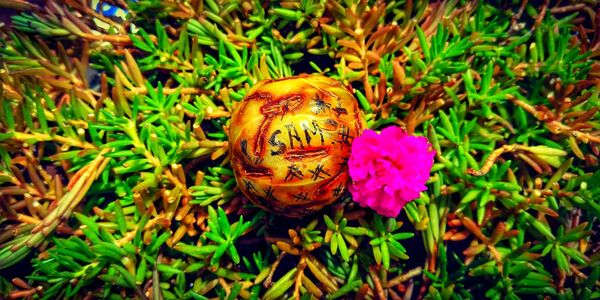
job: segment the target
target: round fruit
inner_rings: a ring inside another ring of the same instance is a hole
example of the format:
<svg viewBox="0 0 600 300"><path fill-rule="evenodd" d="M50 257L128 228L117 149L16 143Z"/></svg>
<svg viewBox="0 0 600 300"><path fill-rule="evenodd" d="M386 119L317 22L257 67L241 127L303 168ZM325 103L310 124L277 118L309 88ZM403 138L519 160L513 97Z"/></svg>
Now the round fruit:
<svg viewBox="0 0 600 300"><path fill-rule="evenodd" d="M356 100L348 89L337 81L320 75L303 75L275 80L269 80L260 82L250 90L245 99L237 106L232 115L230 127L230 160L239 187L249 200L265 210L291 217L300 217L316 211L338 199L345 191L348 178L347 163L353 138L361 134L366 123Z"/></svg>

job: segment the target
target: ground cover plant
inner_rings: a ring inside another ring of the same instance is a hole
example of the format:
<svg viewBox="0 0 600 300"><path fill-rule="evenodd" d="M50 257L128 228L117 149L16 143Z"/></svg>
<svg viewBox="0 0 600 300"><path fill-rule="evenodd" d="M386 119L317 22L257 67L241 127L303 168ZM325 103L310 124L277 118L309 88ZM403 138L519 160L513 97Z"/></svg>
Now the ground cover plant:
<svg viewBox="0 0 600 300"><path fill-rule="evenodd" d="M45 1L1 0L4 15L0 36L0 297L44 299L288 299L600 299L598 219L600 215L599 124L600 63L600 15L595 1L421 1L307 0L274 1L164 0ZM399 125L414 135L427 137L436 154L427 191L405 206L397 218L387 218L357 204L347 192L338 202L300 220L281 217L253 206L238 190L228 158L228 127L232 109L258 81L301 74L320 73L350 86L373 131Z"/></svg>

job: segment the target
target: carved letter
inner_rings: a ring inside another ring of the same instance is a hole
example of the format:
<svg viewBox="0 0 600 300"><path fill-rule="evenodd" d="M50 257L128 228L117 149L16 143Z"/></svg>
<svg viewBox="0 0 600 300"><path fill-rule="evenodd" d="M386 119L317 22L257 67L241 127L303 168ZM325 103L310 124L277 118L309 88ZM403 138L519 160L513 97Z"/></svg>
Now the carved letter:
<svg viewBox="0 0 600 300"><path fill-rule="evenodd" d="M322 129L318 125L317 121L312 121L312 124L313 130L309 129L311 128L303 122L301 126L305 134L305 137L308 145L310 145L311 139L311 134L313 135L317 135L317 132L320 136L321 144L322 146L324 143L324 138Z"/></svg>
<svg viewBox="0 0 600 300"><path fill-rule="evenodd" d="M280 155L284 153L286 149L286 145L282 142L278 140L277 135L281 134L281 130L277 130L275 131L274 131L269 140L269 144L274 147L279 147L277 150L273 149L271 151L271 155L276 156L276 155Z"/></svg>
<svg viewBox="0 0 600 300"><path fill-rule="evenodd" d="M300 143L300 147L303 148L304 148L301 138L294 124L288 124L284 126L287 128L288 132L289 141L291 149L292 148L294 148L293 142L293 138L294 139ZM293 134L292 132L293 130Z"/></svg>

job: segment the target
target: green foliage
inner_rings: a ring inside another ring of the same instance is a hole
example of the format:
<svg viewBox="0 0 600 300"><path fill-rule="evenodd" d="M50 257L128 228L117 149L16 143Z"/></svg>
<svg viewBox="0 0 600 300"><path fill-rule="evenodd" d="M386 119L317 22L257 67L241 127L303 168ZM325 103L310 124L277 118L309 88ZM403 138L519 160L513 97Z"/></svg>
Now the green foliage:
<svg viewBox="0 0 600 300"><path fill-rule="evenodd" d="M218 213L210 206L208 208L209 217L208 224L210 231L205 232L205 237L214 242L216 244L206 245L193 250L203 254L208 253L212 253L210 264L214 265L218 263L223 254L227 253L235 265L240 263L240 257L233 243L250 227L251 223L249 222L243 222L243 216L241 216L239 221L232 225L230 225L224 212L219 206ZM177 244L176 248L189 249L185 244L181 245ZM190 255L196 252L184 252Z"/></svg>
<svg viewBox="0 0 600 300"><path fill-rule="evenodd" d="M101 5L114 5L126 18L109 16L77 1L32 3L12 0L0 2L0 7L16 9L9 24L0 31L0 265L0 293L1 297L55 299L92 297L114 299L281 299L411 298L424 299L595 299L600 298L600 273L597 232L600 209L600 141L597 19L592 2L570 1L535 5L516 1L363 1L305 0L264 3L260 1L100 1ZM436 155L427 192L405 206L398 218L385 218L355 204L348 194L335 204L299 221L278 217L248 204L239 192L227 156L229 119L235 106L258 81L314 72L336 78L353 90L372 130L398 124L412 134L427 136Z"/></svg>

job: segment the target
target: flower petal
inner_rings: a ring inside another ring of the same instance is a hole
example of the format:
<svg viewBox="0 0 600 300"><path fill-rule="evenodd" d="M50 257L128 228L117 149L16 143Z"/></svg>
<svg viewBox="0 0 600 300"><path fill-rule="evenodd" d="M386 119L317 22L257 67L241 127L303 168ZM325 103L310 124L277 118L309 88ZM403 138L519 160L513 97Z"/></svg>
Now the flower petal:
<svg viewBox="0 0 600 300"><path fill-rule="evenodd" d="M405 204L419 197L421 192L427 189L425 184L429 177L435 154L426 138L408 135L402 128L396 126L384 128L380 135L372 130L365 130L362 135L354 140L348 164L350 176L352 180L349 189L355 201L364 207L370 207L380 214L389 217L396 217Z"/></svg>

